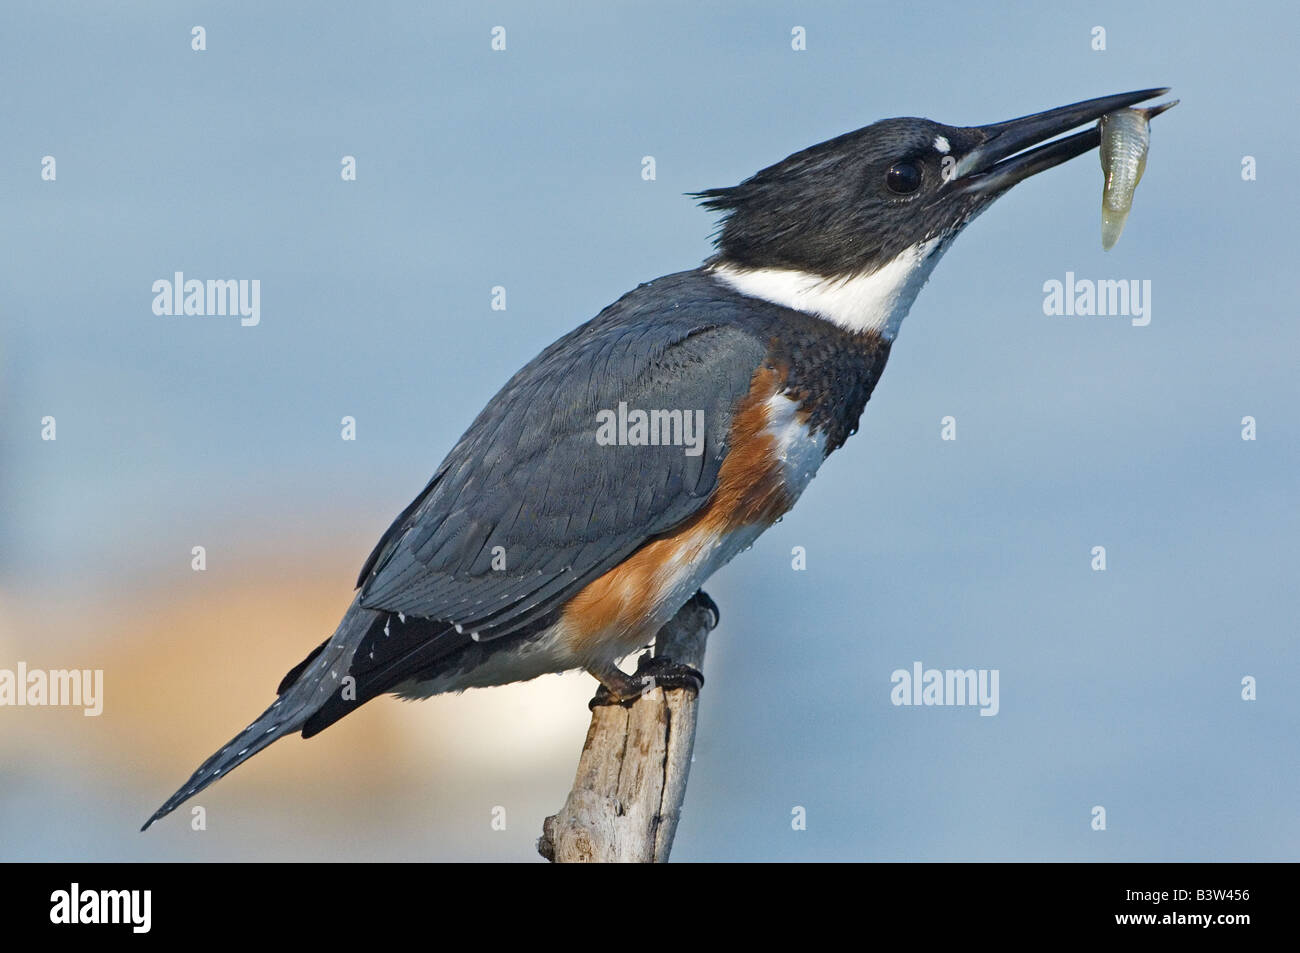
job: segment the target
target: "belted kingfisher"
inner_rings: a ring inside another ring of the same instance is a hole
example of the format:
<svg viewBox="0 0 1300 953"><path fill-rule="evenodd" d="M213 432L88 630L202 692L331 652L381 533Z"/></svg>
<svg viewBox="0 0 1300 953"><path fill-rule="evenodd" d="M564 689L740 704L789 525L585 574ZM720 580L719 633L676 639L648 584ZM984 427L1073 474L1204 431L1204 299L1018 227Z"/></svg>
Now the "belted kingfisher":
<svg viewBox="0 0 1300 953"><path fill-rule="evenodd" d="M550 346L515 374L479 414L416 498L394 520L360 570L356 595L335 632L284 677L272 706L208 760L147 821L144 828L279 738L296 730L310 738L380 693L419 698L583 668L597 678L614 701L635 697L643 685L617 668L617 661L649 643L706 580L793 506L826 457L854 433L905 315L942 254L965 225L1018 182L1099 146L1097 128L1054 137L1167 91L1150 89L1095 99L992 125L957 127L917 118L887 119L796 153L735 186L696 193L706 208L723 213L714 255L703 266L644 283ZM683 449L672 428L698 419L698 445ZM598 439L617 408L618 440ZM665 425L647 435L646 419Z"/></svg>

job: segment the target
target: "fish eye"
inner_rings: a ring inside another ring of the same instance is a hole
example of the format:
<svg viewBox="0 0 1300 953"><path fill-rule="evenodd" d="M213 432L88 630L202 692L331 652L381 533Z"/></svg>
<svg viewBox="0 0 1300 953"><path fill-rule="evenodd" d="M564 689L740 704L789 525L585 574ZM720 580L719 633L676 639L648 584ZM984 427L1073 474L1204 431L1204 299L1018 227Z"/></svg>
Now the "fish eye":
<svg viewBox="0 0 1300 953"><path fill-rule="evenodd" d="M891 165L886 174L886 185L893 192L899 194L907 194L915 191L920 187L922 176L921 170L917 164L910 161L901 161Z"/></svg>

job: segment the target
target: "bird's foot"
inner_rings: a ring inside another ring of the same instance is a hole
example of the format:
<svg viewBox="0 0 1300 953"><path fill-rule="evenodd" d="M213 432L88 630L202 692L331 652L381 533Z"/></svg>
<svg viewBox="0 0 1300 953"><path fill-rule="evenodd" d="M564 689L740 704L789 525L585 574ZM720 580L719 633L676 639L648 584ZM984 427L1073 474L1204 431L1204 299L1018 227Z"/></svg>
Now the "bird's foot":
<svg viewBox="0 0 1300 953"><path fill-rule="evenodd" d="M603 670L590 672L602 683L589 703L589 708L593 710L597 707L612 705L630 706L641 696L657 688L690 690L698 693L703 686L704 678L701 672L690 666L674 662L670 659L652 656L648 652L639 657L636 672L630 676L613 666Z"/></svg>
<svg viewBox="0 0 1300 953"><path fill-rule="evenodd" d="M651 656L647 653L639 657L636 673L646 685L643 691L651 690L656 687L667 689L684 689L693 691L698 694L704 683L704 677L700 671L694 667L659 656Z"/></svg>
<svg viewBox="0 0 1300 953"><path fill-rule="evenodd" d="M593 710L599 706L622 705L627 708L638 698L646 686L640 677L628 675L612 664L605 668L587 670L601 683L589 704L589 709Z"/></svg>

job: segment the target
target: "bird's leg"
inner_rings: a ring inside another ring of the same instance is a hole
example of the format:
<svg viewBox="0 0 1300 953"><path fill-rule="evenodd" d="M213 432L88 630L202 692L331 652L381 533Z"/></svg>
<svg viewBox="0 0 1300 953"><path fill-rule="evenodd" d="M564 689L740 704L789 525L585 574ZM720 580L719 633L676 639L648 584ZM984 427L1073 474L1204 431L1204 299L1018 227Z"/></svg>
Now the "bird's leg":
<svg viewBox="0 0 1300 953"><path fill-rule="evenodd" d="M704 678L699 670L689 665L678 663L663 655L653 655L647 650L639 657L635 673L630 676L611 663L586 669L602 684L589 704L589 708L616 704L628 707L641 695L656 688L690 690L697 693L703 688ZM715 628L720 620L720 611L712 598L702 590L698 590L678 613L692 607L705 609L711 614L710 629Z"/></svg>
<svg viewBox="0 0 1300 953"><path fill-rule="evenodd" d="M628 675L611 662L602 667L586 670L601 683L595 695L588 704L591 709L606 705L617 705L630 706L640 695L645 688L645 683L641 677Z"/></svg>
<svg viewBox="0 0 1300 953"><path fill-rule="evenodd" d="M682 646L673 641L674 631L671 623L663 628L656 638L654 656L647 652L639 658L635 675L640 677L647 686L643 691L655 688L691 690L697 694L703 688L704 678L701 672L691 665L675 661L673 657ZM694 611L703 610L709 614L708 630L715 628L720 620L720 612L714 600L701 589L696 592L678 612L677 618L683 618L684 614Z"/></svg>

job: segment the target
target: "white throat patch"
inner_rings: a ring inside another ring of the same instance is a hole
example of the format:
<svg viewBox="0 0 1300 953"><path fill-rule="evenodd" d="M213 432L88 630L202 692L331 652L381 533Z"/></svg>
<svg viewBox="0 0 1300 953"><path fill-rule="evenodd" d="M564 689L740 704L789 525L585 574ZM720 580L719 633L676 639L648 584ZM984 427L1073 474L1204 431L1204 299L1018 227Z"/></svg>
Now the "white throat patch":
<svg viewBox="0 0 1300 953"><path fill-rule="evenodd" d="M852 332L871 331L892 342L902 321L942 254L941 238L935 238L907 249L875 271L847 279L829 278L797 270L772 268L746 269L723 263L711 269L714 275L740 293L824 318Z"/></svg>

